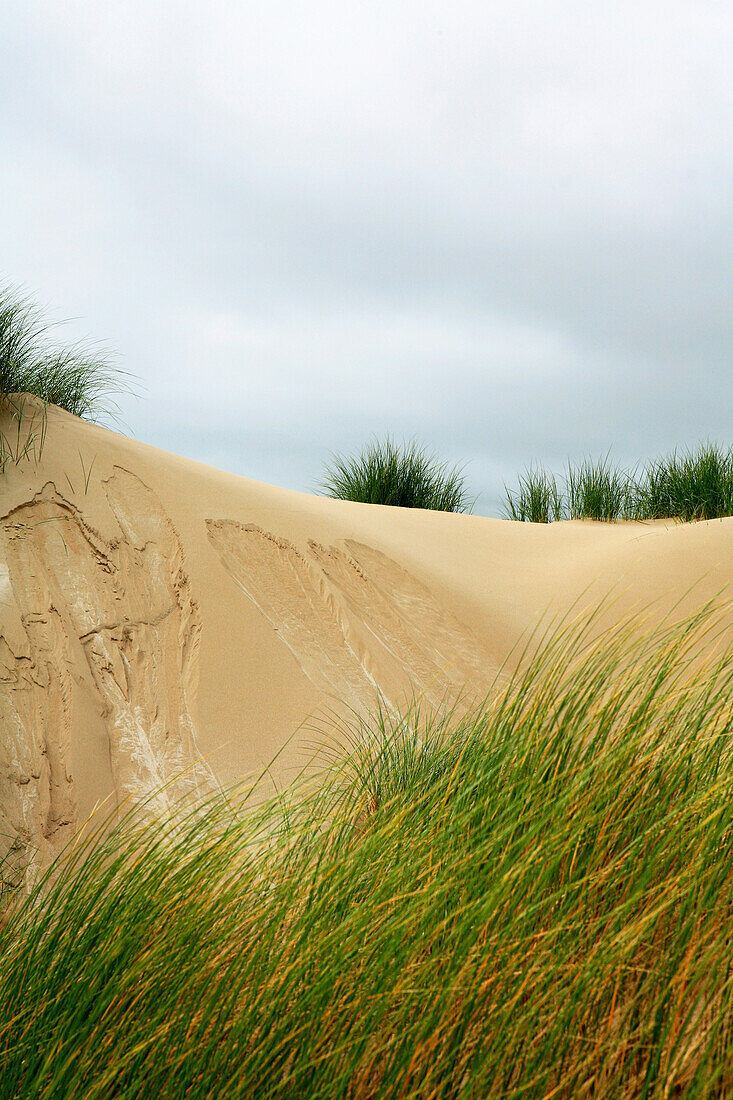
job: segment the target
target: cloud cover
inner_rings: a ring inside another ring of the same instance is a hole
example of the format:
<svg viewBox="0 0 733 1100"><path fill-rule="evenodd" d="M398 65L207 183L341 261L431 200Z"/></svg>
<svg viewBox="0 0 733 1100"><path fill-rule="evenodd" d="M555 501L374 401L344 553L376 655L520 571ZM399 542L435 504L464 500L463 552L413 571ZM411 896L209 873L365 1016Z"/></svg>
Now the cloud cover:
<svg viewBox="0 0 733 1100"><path fill-rule="evenodd" d="M503 483L534 458L560 468L566 458L611 451L623 463L712 437L731 444L733 275L733 15L723 2L515 2L341 0L188 3L9 0L0 16L3 168L0 183L4 275L73 320L69 334L105 338L142 383L143 399L124 401L124 419L138 438L238 473L300 489L311 489L330 450L352 450L373 432L417 437L453 460L466 461L479 512L498 513Z"/></svg>

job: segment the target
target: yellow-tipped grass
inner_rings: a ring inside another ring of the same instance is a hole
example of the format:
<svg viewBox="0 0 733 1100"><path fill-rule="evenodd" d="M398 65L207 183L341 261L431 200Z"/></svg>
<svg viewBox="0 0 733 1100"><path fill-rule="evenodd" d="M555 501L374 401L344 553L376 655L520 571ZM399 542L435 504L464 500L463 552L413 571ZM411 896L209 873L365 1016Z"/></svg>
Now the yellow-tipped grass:
<svg viewBox="0 0 733 1100"><path fill-rule="evenodd" d="M354 745L313 789L251 809L220 800L154 826L137 813L57 868L0 932L0 1094L27 1097L715 1097L733 1091L731 967L733 780L731 742L733 657L719 616L708 609L693 619L640 637L637 623L592 640L595 624L573 627L554 635L493 700L469 713L378 713L354 735Z"/></svg>

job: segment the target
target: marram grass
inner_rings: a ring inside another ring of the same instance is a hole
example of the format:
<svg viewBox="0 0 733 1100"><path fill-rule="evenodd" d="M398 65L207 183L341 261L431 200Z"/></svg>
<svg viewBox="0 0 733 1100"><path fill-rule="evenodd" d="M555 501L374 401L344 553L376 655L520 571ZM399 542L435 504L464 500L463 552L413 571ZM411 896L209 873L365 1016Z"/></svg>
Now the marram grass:
<svg viewBox="0 0 733 1100"><path fill-rule="evenodd" d="M519 488L514 494L506 489L505 517L515 521L539 523L546 523L564 518L564 505L562 493L553 474L539 467L531 466L519 478Z"/></svg>
<svg viewBox="0 0 733 1100"><path fill-rule="evenodd" d="M577 465L568 464L566 475L560 479L539 465L530 466L518 479L518 487L512 490L505 487L504 516L509 519L530 522L547 522L564 519L587 519L610 521L622 519L647 520L670 518L687 522L720 518L733 515L733 447L726 450L718 443L702 443L695 449L649 461L641 470L628 471L615 468L607 457L595 460L587 458Z"/></svg>
<svg viewBox="0 0 733 1100"><path fill-rule="evenodd" d="M46 319L42 310L12 287L0 287L0 401L14 400L14 409L19 395L29 394L39 398L44 402L56 405L82 418L95 419L114 412L115 406L109 397L113 390L123 388L123 373L109 362L109 358L96 349L80 343L58 346L50 338L55 325Z"/></svg>
<svg viewBox="0 0 733 1100"><path fill-rule="evenodd" d="M606 456L597 460L586 458L576 467L569 465L567 476L567 503L569 519L592 519L598 521L612 521L630 516L633 493L633 481L628 473L615 469Z"/></svg>
<svg viewBox="0 0 733 1100"><path fill-rule="evenodd" d="M677 454L649 463L645 472L645 477L637 491L637 513L644 518L658 518L666 516L675 516L687 521L704 520L733 515L733 448L726 451L718 445L708 443L693 451Z"/></svg>
<svg viewBox="0 0 733 1100"><path fill-rule="evenodd" d="M326 469L320 486L329 496L339 499L365 503L456 512L470 511L470 502L464 476L459 468L450 466L425 449L412 442L400 445L388 437L384 440L373 439L357 456L334 456Z"/></svg>
<svg viewBox="0 0 733 1100"><path fill-rule="evenodd" d="M621 627L593 642L594 623L558 633L491 702L468 713L379 712L352 731L353 744L315 787L252 809L220 799L161 826L135 813L101 838L90 854L80 845L28 899L14 906L0 938L0 1096L28 1098L107 1097L721 1097L733 1094L733 843L732 652L724 646L719 619L710 612L645 637Z"/></svg>
<svg viewBox="0 0 733 1100"><path fill-rule="evenodd" d="M38 307L13 288L0 286L0 420L0 473L26 459L39 460L42 454L47 430L47 405L53 404L81 418L97 420L109 415L114 419L117 406L111 396L113 392L128 389L124 374L98 350L80 343L64 346L55 345L51 339L53 326Z"/></svg>

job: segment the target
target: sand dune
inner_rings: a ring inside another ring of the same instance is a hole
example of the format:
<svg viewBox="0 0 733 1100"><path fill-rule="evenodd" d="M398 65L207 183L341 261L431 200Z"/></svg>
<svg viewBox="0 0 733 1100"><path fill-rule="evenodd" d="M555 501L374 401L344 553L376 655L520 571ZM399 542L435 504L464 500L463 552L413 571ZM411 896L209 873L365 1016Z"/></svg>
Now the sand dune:
<svg viewBox="0 0 733 1100"><path fill-rule="evenodd" d="M153 810L253 774L274 760L273 777L283 782L303 765L312 751L318 719L326 709L368 708L377 693L395 707L414 692L432 703L463 690L468 696L485 693L507 656L541 619L590 606L612 592L600 624L647 605L653 618L688 611L726 590L733 576L733 518L697 524L651 523L522 525L480 517L401 510L347 503L290 492L209 469L51 409L42 459L9 467L0 484L0 852L7 866L44 865L99 803L146 799L156 792Z"/></svg>

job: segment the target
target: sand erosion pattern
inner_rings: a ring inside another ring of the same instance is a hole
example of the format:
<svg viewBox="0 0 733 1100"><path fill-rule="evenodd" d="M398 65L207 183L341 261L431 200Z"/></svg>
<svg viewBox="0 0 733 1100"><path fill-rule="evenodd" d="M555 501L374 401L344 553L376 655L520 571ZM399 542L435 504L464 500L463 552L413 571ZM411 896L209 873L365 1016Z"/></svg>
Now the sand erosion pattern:
<svg viewBox="0 0 733 1100"><path fill-rule="evenodd" d="M34 499L13 509L0 523L0 549L27 640L25 651L14 653L7 639L0 636L0 726L4 732L0 748L0 852L9 868L19 870L35 855L42 866L64 843L77 818L70 743L75 731L74 699L80 689L78 669L87 667L107 732L110 764L118 801L146 799L156 790L151 810L164 810L181 798L210 788L211 774L198 758L189 703L196 686L199 616L184 570L180 540L154 493L130 472L117 468L105 485L107 501L119 524L121 537L107 543L87 526L76 509L49 482Z"/></svg>
<svg viewBox="0 0 733 1100"><path fill-rule="evenodd" d="M371 705L378 690L389 702L399 682L402 693L408 688L433 703L466 688L486 687L493 666L487 653L467 628L434 597L430 590L384 554L355 541L345 540L344 549L309 541L307 556L287 541L250 524L211 519L207 521L209 537L227 571L275 629L308 678L323 692L356 708ZM393 674L385 679L384 669Z"/></svg>

